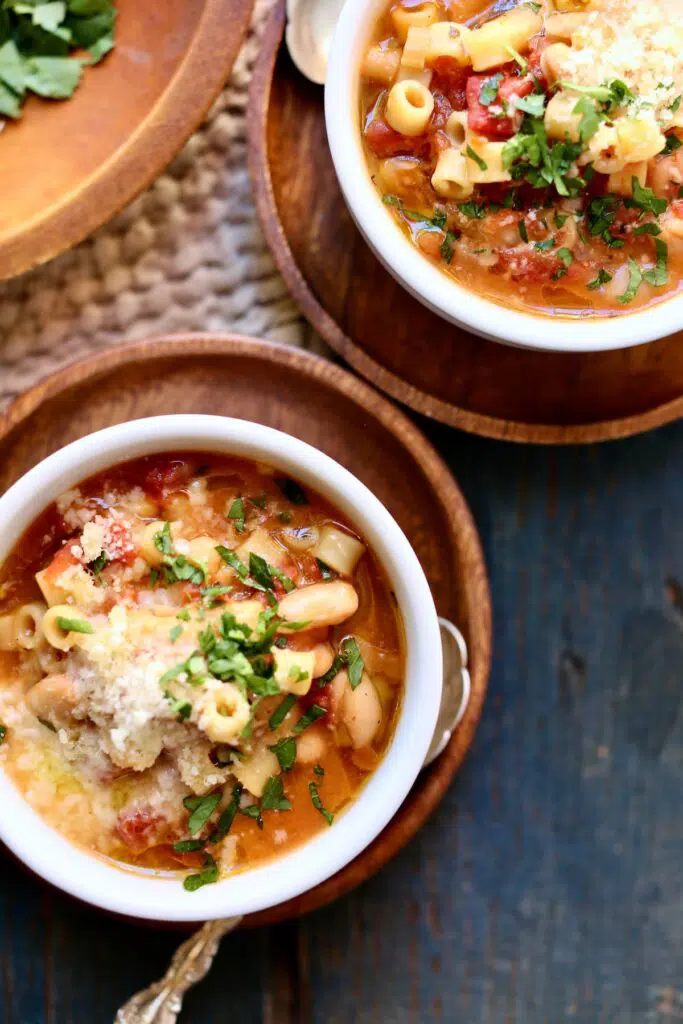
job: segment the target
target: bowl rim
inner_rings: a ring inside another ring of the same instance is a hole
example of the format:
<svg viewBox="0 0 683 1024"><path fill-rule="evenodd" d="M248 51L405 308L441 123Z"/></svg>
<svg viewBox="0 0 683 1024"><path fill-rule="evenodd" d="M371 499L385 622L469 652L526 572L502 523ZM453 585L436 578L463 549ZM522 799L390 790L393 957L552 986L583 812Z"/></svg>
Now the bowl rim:
<svg viewBox="0 0 683 1024"><path fill-rule="evenodd" d="M358 127L359 95L359 64L364 45L368 42L373 21L386 5L386 0L346 0L336 26L329 51L325 89L325 121L330 151L340 187L352 216L365 240L394 278L415 298L441 317L488 339L519 347L552 352L595 352L626 348L657 340L683 328L683 292L643 309L599 318L591 316L561 317L523 312L486 299L447 276L416 250L384 205L369 176Z"/></svg>
<svg viewBox="0 0 683 1024"><path fill-rule="evenodd" d="M50 455L20 478L0 499L0 520L4 523L0 543L0 562L4 559L28 524L60 493L109 465L154 452L192 450L221 451L263 461L291 474L330 499L360 529L387 572L403 616L406 639L406 680L401 713L392 739L382 761L338 823L287 854L192 893L186 893L177 878L151 878L142 871L126 870L71 843L34 811L4 771L0 772L0 792L6 808L0 820L0 838L33 871L73 896L107 910L132 917L165 921L195 921L250 913L271 907L303 893L342 869L374 839L399 808L421 768L437 719L441 692L442 654L437 616L429 586L411 545L385 507L358 479L324 453L291 435L245 420L195 414L181 414L130 421L87 435Z"/></svg>

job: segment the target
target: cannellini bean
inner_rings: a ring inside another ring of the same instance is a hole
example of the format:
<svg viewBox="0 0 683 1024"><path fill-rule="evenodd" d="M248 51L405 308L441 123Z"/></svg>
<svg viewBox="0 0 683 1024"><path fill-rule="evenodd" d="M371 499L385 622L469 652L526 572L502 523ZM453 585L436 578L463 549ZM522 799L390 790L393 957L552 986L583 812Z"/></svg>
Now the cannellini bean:
<svg viewBox="0 0 683 1024"><path fill-rule="evenodd" d="M248 701L234 684L210 681L204 684L201 693L201 703L197 720L198 728L204 732L208 738L218 743L230 743L236 740L249 722L251 713Z"/></svg>
<svg viewBox="0 0 683 1024"><path fill-rule="evenodd" d="M315 657L313 672L313 677L317 678L325 674L331 667L334 661L335 655L333 647L328 643L316 644L311 650Z"/></svg>
<svg viewBox="0 0 683 1024"><path fill-rule="evenodd" d="M568 57L571 57L571 48L564 43L553 43L544 49L541 55L540 61L542 73L551 84L561 77L562 69Z"/></svg>
<svg viewBox="0 0 683 1024"><path fill-rule="evenodd" d="M349 684L344 693L342 707L342 719L348 730L354 748L359 748L370 744L377 732L382 722L382 708L380 699L376 689L368 676L364 673L360 683L353 691Z"/></svg>
<svg viewBox="0 0 683 1024"><path fill-rule="evenodd" d="M281 632L287 632L286 622L308 622L311 628L340 624L354 614L358 607L358 596L354 587L349 583L339 580L309 585L290 592L279 602L279 614L285 621L281 627Z"/></svg>
<svg viewBox="0 0 683 1024"><path fill-rule="evenodd" d="M46 676L34 685L28 692L26 696L26 704L36 717L58 724L63 724L67 723L76 704L76 694L72 680L66 674L54 674Z"/></svg>

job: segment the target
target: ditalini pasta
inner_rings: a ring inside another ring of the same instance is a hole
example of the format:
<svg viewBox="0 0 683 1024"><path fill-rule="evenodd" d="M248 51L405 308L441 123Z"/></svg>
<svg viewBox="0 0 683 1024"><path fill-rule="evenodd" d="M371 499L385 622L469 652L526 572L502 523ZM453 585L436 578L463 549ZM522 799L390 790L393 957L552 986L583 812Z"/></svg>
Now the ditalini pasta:
<svg viewBox="0 0 683 1024"><path fill-rule="evenodd" d="M682 287L683 255L683 5L669 0L519 0L501 13L501 5L487 0L436 0L422 4L401 0L387 7L361 60L362 133L371 176L394 218L422 252L461 283L503 304L561 315L613 315L669 297Z"/></svg>
<svg viewBox="0 0 683 1024"><path fill-rule="evenodd" d="M0 571L0 763L36 810L73 842L128 865L183 873L189 890L283 852L332 824L379 762L390 737L400 702L404 665L401 622L387 579L372 553L344 518L313 492L263 466L206 452L149 457L112 468L65 494L35 521Z"/></svg>

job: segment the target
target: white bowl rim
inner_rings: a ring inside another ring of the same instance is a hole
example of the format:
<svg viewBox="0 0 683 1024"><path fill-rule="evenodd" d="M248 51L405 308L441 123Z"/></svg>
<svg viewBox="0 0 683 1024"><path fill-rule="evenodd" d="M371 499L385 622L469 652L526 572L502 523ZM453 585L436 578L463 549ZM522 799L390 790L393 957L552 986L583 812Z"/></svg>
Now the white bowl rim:
<svg viewBox="0 0 683 1024"><path fill-rule="evenodd" d="M522 312L484 298L448 277L419 252L407 238L381 200L368 172L359 132L358 69L361 56L375 19L386 6L386 0L346 0L332 39L328 60L325 89L325 115L328 140L337 177L348 207L362 235L389 272L420 302L442 317L488 339L518 347L555 352L594 352L626 348L656 340L683 329L683 294L676 295L641 310L598 318L592 316L558 317Z"/></svg>
<svg viewBox="0 0 683 1024"><path fill-rule="evenodd" d="M176 878L150 877L141 872L123 869L72 844L34 811L4 771L0 771L0 797L4 806L0 822L0 838L31 870L75 897L111 912L149 920L196 921L252 913L282 903L316 886L346 866L372 842L401 806L422 766L434 732L441 697L442 655L439 627L432 595L417 556L395 520L369 489L340 464L312 446L286 433L249 421L219 416L180 414L129 421L80 438L51 455L31 469L0 498L0 565L30 522L59 495L100 470L143 455L169 451L202 450L229 453L269 463L329 498L360 530L386 570L402 612L406 638L406 679L402 710L392 740L381 763L352 804L331 827L284 856L188 894Z"/></svg>

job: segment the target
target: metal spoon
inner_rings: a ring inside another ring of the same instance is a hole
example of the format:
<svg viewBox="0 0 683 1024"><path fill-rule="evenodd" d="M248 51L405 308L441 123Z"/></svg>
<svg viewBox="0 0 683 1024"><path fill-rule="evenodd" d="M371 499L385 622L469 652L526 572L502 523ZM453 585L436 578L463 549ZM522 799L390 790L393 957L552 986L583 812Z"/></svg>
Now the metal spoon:
<svg viewBox="0 0 683 1024"><path fill-rule="evenodd" d="M303 75L316 84L324 85L328 53L332 37L344 0L286 0L287 23L285 41L293 61Z"/></svg>
<svg viewBox="0 0 683 1024"><path fill-rule="evenodd" d="M209 921L178 948L164 977L136 994L119 1009L114 1024L175 1024L182 1007L183 998L187 991L208 973L223 936L237 927L243 918L235 917L228 919ZM470 698L471 682L467 664L467 647L461 632L447 619L439 618L443 651L443 685L441 705L433 740L423 766L427 767L443 751L464 714Z"/></svg>

